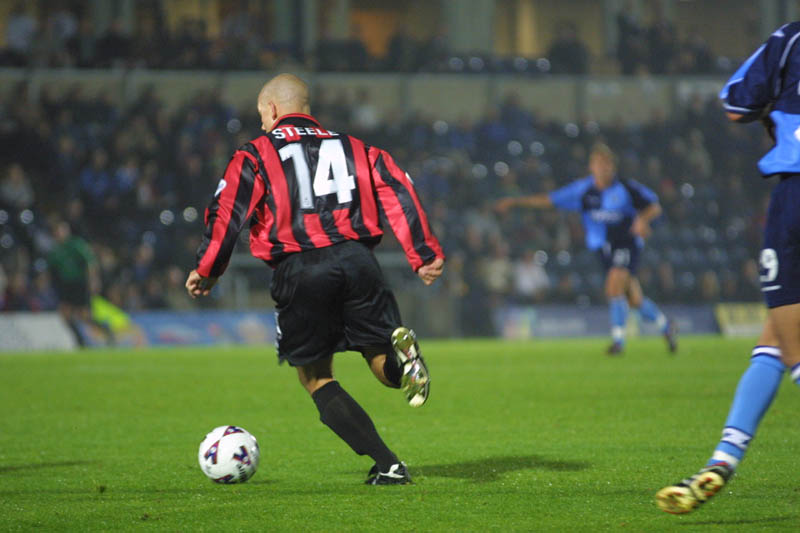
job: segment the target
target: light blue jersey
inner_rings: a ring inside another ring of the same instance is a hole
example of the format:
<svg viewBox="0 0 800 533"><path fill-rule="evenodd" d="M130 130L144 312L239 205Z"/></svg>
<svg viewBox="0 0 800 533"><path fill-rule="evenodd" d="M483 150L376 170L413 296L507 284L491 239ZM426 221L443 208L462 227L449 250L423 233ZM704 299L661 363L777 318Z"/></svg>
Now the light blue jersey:
<svg viewBox="0 0 800 533"><path fill-rule="evenodd" d="M758 119L767 111L775 126L776 145L759 161L759 169L764 176L792 173L800 173L800 53L797 46L800 35L800 22L792 22L781 27L744 62L725 85L719 95L727 112L745 115L745 121Z"/></svg>
<svg viewBox="0 0 800 533"><path fill-rule="evenodd" d="M657 195L645 186L633 180L617 178L607 189L601 190L595 187L594 176L590 175L549 193L549 197L554 206L563 210L581 212L586 236L586 247L591 250L598 250L608 243L613 248L634 245L641 248L641 239L634 236L631 232L632 223L638 211L658 201Z"/></svg>

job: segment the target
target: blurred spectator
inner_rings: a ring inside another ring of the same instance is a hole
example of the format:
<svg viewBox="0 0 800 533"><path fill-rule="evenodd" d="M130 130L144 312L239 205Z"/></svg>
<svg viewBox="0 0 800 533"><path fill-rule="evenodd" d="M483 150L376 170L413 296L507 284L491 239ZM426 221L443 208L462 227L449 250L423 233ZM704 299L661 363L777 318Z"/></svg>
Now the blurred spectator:
<svg viewBox="0 0 800 533"><path fill-rule="evenodd" d="M6 36L7 48L5 52L5 57L3 63L15 66L23 66L27 64L29 56L32 51L32 47L38 26L36 19L30 13L25 1L17 1L7 17Z"/></svg>
<svg viewBox="0 0 800 533"><path fill-rule="evenodd" d="M32 207L34 200L34 190L23 169L19 163L12 163L9 167L6 175L0 182L0 206L6 206L20 211Z"/></svg>
<svg viewBox="0 0 800 533"><path fill-rule="evenodd" d="M65 49L69 52L71 59L75 66L85 68L97 66L95 62L97 55L97 41L94 32L94 27L91 18L87 17L80 18L77 33L67 40Z"/></svg>
<svg viewBox="0 0 800 533"><path fill-rule="evenodd" d="M184 20L179 25L179 29L171 45L173 57L169 65L174 68L184 69L195 68L210 68L210 59L209 55L210 47L210 43L206 36L206 22L200 19L190 18Z"/></svg>
<svg viewBox="0 0 800 533"><path fill-rule="evenodd" d="M674 57L677 51L677 42L676 33L674 27L664 14L662 6L660 2L653 3L654 15L653 20L647 31L648 51L648 66L650 74L665 74L670 71Z"/></svg>
<svg viewBox="0 0 800 533"><path fill-rule="evenodd" d="M588 73L589 69L588 61L589 61L588 51L584 43L579 39L575 24L571 22L563 22L559 26L555 40L551 44L547 56L551 64L551 72L555 74L576 74L580 75Z"/></svg>
<svg viewBox="0 0 800 533"><path fill-rule="evenodd" d="M359 135L367 136L374 132L379 126L381 122L378 107L371 102L369 93L366 89L362 89L358 93L356 97L352 117L355 133Z"/></svg>
<svg viewBox="0 0 800 533"><path fill-rule="evenodd" d="M106 32L97 40L96 47L96 60L99 65L105 67L112 67L121 66L130 58L131 48L131 39L124 33L121 19L115 19L111 24Z"/></svg>
<svg viewBox="0 0 800 533"><path fill-rule="evenodd" d="M521 258L514 263L513 270L513 283L515 295L524 303L531 303L541 301L545 295L550 286L550 281L547 273L544 267L544 261L547 255L543 252L536 252L532 249L527 249Z"/></svg>
<svg viewBox="0 0 800 533"><path fill-rule="evenodd" d="M686 74L706 74L714 71L715 67L714 62L714 58L708 45L704 37L699 33L691 33L685 41L681 43L678 52L678 56L676 59L675 72Z"/></svg>
<svg viewBox="0 0 800 533"><path fill-rule="evenodd" d="M416 70L419 62L417 53L419 47L417 43L409 36L406 25L401 23L397 28L395 32L390 39L387 52L386 63L387 70L395 72L412 72Z"/></svg>
<svg viewBox="0 0 800 533"><path fill-rule="evenodd" d="M151 68L162 68L168 65L165 56L165 50L170 48L168 37L163 29L154 18L145 18L140 23L137 28L134 39L131 46L131 54L133 61L136 66Z"/></svg>
<svg viewBox="0 0 800 533"><path fill-rule="evenodd" d="M30 305L32 311L55 311L58 307L58 297L55 290L52 285L52 280L49 272L45 270L39 273L34 277L29 299Z"/></svg>
<svg viewBox="0 0 800 533"><path fill-rule="evenodd" d="M502 242L495 245L491 257L486 260L483 265L483 276L485 280L485 284L489 291L494 296L506 297L511 291L512 271L512 264L509 255L509 248L507 244Z"/></svg>
<svg viewBox="0 0 800 533"><path fill-rule="evenodd" d="M341 131L372 129L376 144L392 151L414 179L431 210L431 221L450 256L464 258L446 291L463 299L458 315L463 332L492 335L491 308L509 301L603 302L602 286L593 279L594 259L583 254L582 231L576 218L553 212L522 212L499 220L485 206L503 190L527 194L548 191L586 173L586 148L600 138L612 143L622 156L624 175L638 179L659 192L666 213L642 259L642 272L650 272L648 289L665 302L693 301L702 292L708 270L717 272L718 298L752 300L759 298L756 256L761 238L759 227L768 191L760 180L749 177L760 154L758 128L728 128L718 104L708 98L689 96L685 113L656 113L643 122L566 123L538 118L519 96L510 92L473 119L467 116L451 123L434 116L376 107L365 92L328 91L313 110L323 124ZM180 107L167 107L151 86L128 102L115 100L113 92L91 96L83 85L35 93L24 83L0 94L6 153L11 154L0 180L0 263L10 279L21 272L33 301L60 283L59 275L51 270L49 282L36 265L54 245L54 229L42 224L51 212L68 221L74 233L92 243L105 298L125 310L167 305L172 308L191 306L182 289L182 271L192 263L197 245L196 227L231 150L256 134L260 125L250 103L240 112L223 103L217 90L188 95ZM31 211L23 220L5 204L11 197ZM545 250L551 259L535 261L531 265L531 250ZM25 177L21 180L11 164L18 164Z"/></svg>
<svg viewBox="0 0 800 533"><path fill-rule="evenodd" d="M719 300L720 292L720 284L716 273L712 270L706 270L702 275L700 285L700 293L703 300L707 302L715 302Z"/></svg>
<svg viewBox="0 0 800 533"><path fill-rule="evenodd" d="M628 75L637 73L646 56L646 46L644 36L644 31L635 13L632 0L627 0L622 8L618 13L616 18L618 35L617 50L617 57L620 64L621 73Z"/></svg>
<svg viewBox="0 0 800 533"><path fill-rule="evenodd" d="M20 271L10 276L3 299L3 310L12 312L17 311L31 311L31 306L30 297L28 293L28 284L25 274Z"/></svg>
<svg viewBox="0 0 800 533"><path fill-rule="evenodd" d="M54 6L49 10L47 18L47 23L57 43L60 46L71 38L77 33L78 25L78 20L74 13L68 9L64 0L53 2Z"/></svg>

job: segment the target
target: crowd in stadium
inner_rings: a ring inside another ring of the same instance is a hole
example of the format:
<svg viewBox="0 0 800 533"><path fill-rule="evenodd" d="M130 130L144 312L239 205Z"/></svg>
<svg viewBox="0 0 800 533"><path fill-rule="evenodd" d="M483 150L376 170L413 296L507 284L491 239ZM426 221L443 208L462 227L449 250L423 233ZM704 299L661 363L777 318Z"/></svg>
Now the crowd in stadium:
<svg viewBox="0 0 800 533"><path fill-rule="evenodd" d="M127 31L121 20L116 20L100 33L96 32L92 18L62 2L37 17L19 1L8 16L6 25L7 45L0 53L0 66L74 67L81 68L220 69L246 69L269 70L289 60L323 71L457 72L493 72L586 74L591 71L591 56L575 25L569 21L562 21L543 58L501 57L482 54L451 54L445 27L424 39L414 38L402 24L391 34L384 57L376 57L369 53L358 26L353 25L348 38L338 38L325 34L319 39L314 53L304 58L297 43L274 41L265 30L271 23L266 9L243 6L224 17L217 35L211 36L203 19L186 18L171 31L158 10L141 20L135 32ZM618 48L617 53L619 72L624 74L711 73L720 67L701 34L694 32L681 37L673 25L658 10L646 24L626 8L617 15Z"/></svg>
<svg viewBox="0 0 800 533"><path fill-rule="evenodd" d="M448 274L441 289L461 298L472 315L502 302L603 302L602 275L595 258L584 249L578 218L553 212L518 211L500 218L491 209L493 198L550 190L584 174L588 147L600 138L619 151L621 174L638 179L658 193L666 213L645 250L639 276L646 291L662 302L756 300L758 296L756 258L767 191L752 169L763 148L754 140L764 135L757 129L728 126L716 101L693 98L679 117L656 115L639 125L546 122L538 118L511 94L476 121L465 119L452 123L377 108L366 94L318 92L313 111L326 128L350 132L392 152L414 178L449 258ZM234 148L258 134L260 125L254 109L232 109L213 92L199 92L178 109L169 110L147 89L128 105L118 105L113 94L89 97L80 85L57 95L46 87L34 98L27 83L20 83L0 100L0 142L5 147L0 176L0 310L51 309L57 304L47 264L57 223L63 220L90 243L99 269L94 288L124 310L190 307L182 283L193 264L204 208Z"/></svg>

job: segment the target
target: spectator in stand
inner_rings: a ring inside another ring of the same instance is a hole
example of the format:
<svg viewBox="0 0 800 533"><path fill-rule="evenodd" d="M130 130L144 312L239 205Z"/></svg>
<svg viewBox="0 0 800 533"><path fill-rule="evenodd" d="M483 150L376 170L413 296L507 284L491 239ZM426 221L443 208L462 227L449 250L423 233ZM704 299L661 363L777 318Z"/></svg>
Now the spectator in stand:
<svg viewBox="0 0 800 533"><path fill-rule="evenodd" d="M667 19L663 11L663 7L659 1L653 4L654 14L653 21L647 31L648 55L648 69L651 74L666 74L671 71L677 50L677 41L675 29L671 22Z"/></svg>
<svg viewBox="0 0 800 533"><path fill-rule="evenodd" d="M95 214L102 216L109 210L113 210L116 206L114 185L111 173L108 168L108 154L104 149L98 148L91 154L91 164L81 171L79 179L80 187L85 203L89 208L90 215Z"/></svg>
<svg viewBox="0 0 800 533"><path fill-rule="evenodd" d="M758 157L759 147L750 128L729 128L720 110L701 97L690 97L684 112L654 114L647 120L635 123L570 124L539 120L527 105L511 93L484 114L451 122L414 112L405 115L396 110L366 120L380 138L376 145L389 149L408 162L407 167L432 208L432 222L449 230L441 233L447 248L466 257L489 257L498 244L497 234L515 257L531 244L554 257L545 267L554 288L547 296L573 302L580 297L600 303L603 294L591 281L591 273L582 254L580 225L556 213L525 212L511 221L498 221L481 207L504 187L530 194L557 188L564 181L576 177L586 164L587 148L597 139L613 139L623 155L623 171L659 192L666 215L665 223L653 229L659 254L643 256L642 271L650 270L659 299L670 302L683 301L700 293L703 268L688 265L688 260L711 261L711 249L722 249L735 283L719 273L723 298L738 289L740 300L757 299L759 291L744 263L760 249L759 216L765 209L765 193L757 181L742 177ZM34 193L32 223L26 225L7 207L0 207L0 263L9 274L37 272L32 263L47 256L47 229L41 225L49 212L68 219L73 231L100 246L98 258L110 258L101 269L107 297L125 309L147 305L146 286L150 279L164 280L167 267L190 262L197 245L185 230L201 218L209 187L227 161L227 154L257 132L260 124L243 118L223 103L219 94L208 91L187 98L183 107L166 107L152 88L126 104L109 97L93 98L83 85L56 91L44 86L38 94L23 82L0 93L0 141L7 155L0 168L0 184L7 179L12 163L20 164ZM464 262L452 292L464 297L464 332L478 328L490 335L487 284L474 262ZM331 91L328 97L317 98L316 114L351 130L360 104L343 91ZM147 275L134 280L134 253L144 241L151 245L154 256ZM713 228L712 242L705 242L708 232L688 231L680 224L691 212L694 226ZM20 251L30 258L21 265L11 260ZM706 176L701 183L689 178L699 172ZM708 202L709 194L717 198L716 206ZM2 246L13 241L11 254ZM109 197L117 207L104 205ZM562 266L557 258L571 260Z"/></svg>
<svg viewBox="0 0 800 533"><path fill-rule="evenodd" d="M58 309L58 297L52 284L51 276L47 270L43 270L36 275L33 280L33 284L29 299L31 311L53 311Z"/></svg>
<svg viewBox="0 0 800 533"><path fill-rule="evenodd" d="M131 39L127 36L123 30L123 25L121 20L115 19L104 34L97 40L96 47L96 60L99 65L103 67L111 67L122 66L130 59L131 49Z"/></svg>
<svg viewBox="0 0 800 533"><path fill-rule="evenodd" d="M485 285L488 289L492 300L493 307L499 306L510 293L513 269L509 254L509 246L504 242L499 242L494 245L491 257L483 261L482 270Z"/></svg>
<svg viewBox="0 0 800 533"><path fill-rule="evenodd" d="M714 71L715 67L714 63L714 59L708 44L702 34L698 32L692 32L680 46L675 68L676 72L686 74L707 74Z"/></svg>
<svg viewBox="0 0 800 533"><path fill-rule="evenodd" d="M169 65L174 68L184 69L199 68L208 68L210 65L210 43L206 36L206 25L204 20L193 18L189 18L183 20L179 27L178 33L172 44L172 52L174 56Z"/></svg>
<svg viewBox="0 0 800 533"><path fill-rule="evenodd" d="M157 20L151 17L142 19L138 27L132 45L132 51L131 55L133 62L137 66L147 68L162 68L166 66L165 50L168 50L171 45L167 35L163 28Z"/></svg>
<svg viewBox="0 0 800 533"><path fill-rule="evenodd" d="M550 46L547 56L551 64L551 72L555 74L570 74L583 75L589 73L589 58L588 51L584 43L579 39L575 24L571 22L562 22L558 28L556 38Z"/></svg>
<svg viewBox="0 0 800 533"><path fill-rule="evenodd" d="M32 207L34 203L34 190L22 166L18 163L12 163L9 167L6 175L0 182L0 206L4 206L12 208L19 211Z"/></svg>
<svg viewBox="0 0 800 533"><path fill-rule="evenodd" d="M393 72L412 72L416 70L418 66L418 44L409 36L406 24L400 23L397 27L389 42L386 60L386 70Z"/></svg>
<svg viewBox="0 0 800 533"><path fill-rule="evenodd" d="M70 55L71 61L75 66L82 68L92 67L96 65L95 61L97 56L97 40L95 36L93 23L91 18L85 16L80 19L78 26L78 31L65 43L66 49Z"/></svg>
<svg viewBox="0 0 800 533"><path fill-rule="evenodd" d="M646 57L646 47L644 37L644 31L635 13L632 0L626 0L624 6L618 13L616 18L618 35L617 50L617 55L620 65L621 73L627 75L634 74L638 72Z"/></svg>
<svg viewBox="0 0 800 533"><path fill-rule="evenodd" d="M28 64L38 26L36 19L30 13L29 8L24 1L17 1L8 16L6 28L6 36L7 46L2 63L13 66L23 66Z"/></svg>
<svg viewBox="0 0 800 533"><path fill-rule="evenodd" d="M30 296L28 292L28 280L23 272L18 272L11 275L3 298L3 310L12 312L27 311L31 310Z"/></svg>
<svg viewBox="0 0 800 533"><path fill-rule="evenodd" d="M371 134L380 126L381 122L380 112L377 106L371 101L370 94L366 89L360 89L356 95L352 117L354 133L358 135L367 135Z"/></svg>
<svg viewBox="0 0 800 533"><path fill-rule="evenodd" d="M515 296L523 303L532 303L541 302L550 286L549 277L544 267L544 262L548 256L542 251L535 252L531 249L526 249L521 259L517 260L514 264L513 269L513 283Z"/></svg>

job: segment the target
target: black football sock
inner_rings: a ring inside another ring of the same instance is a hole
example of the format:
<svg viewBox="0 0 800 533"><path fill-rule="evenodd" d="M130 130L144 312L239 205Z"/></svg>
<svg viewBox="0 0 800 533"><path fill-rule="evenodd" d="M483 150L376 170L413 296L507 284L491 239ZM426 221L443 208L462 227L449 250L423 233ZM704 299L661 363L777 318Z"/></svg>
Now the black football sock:
<svg viewBox="0 0 800 533"><path fill-rule="evenodd" d="M390 382L398 388L400 387L402 375L403 375L403 369L397 360L397 357L392 353L387 353L383 369L384 375L387 379Z"/></svg>
<svg viewBox="0 0 800 533"><path fill-rule="evenodd" d="M312 397L320 413L320 420L329 427L359 455L367 455L374 459L381 472L387 472L392 465L399 462L397 456L387 447L378 434L376 428L366 412L340 385L336 380L328 383L313 393Z"/></svg>

